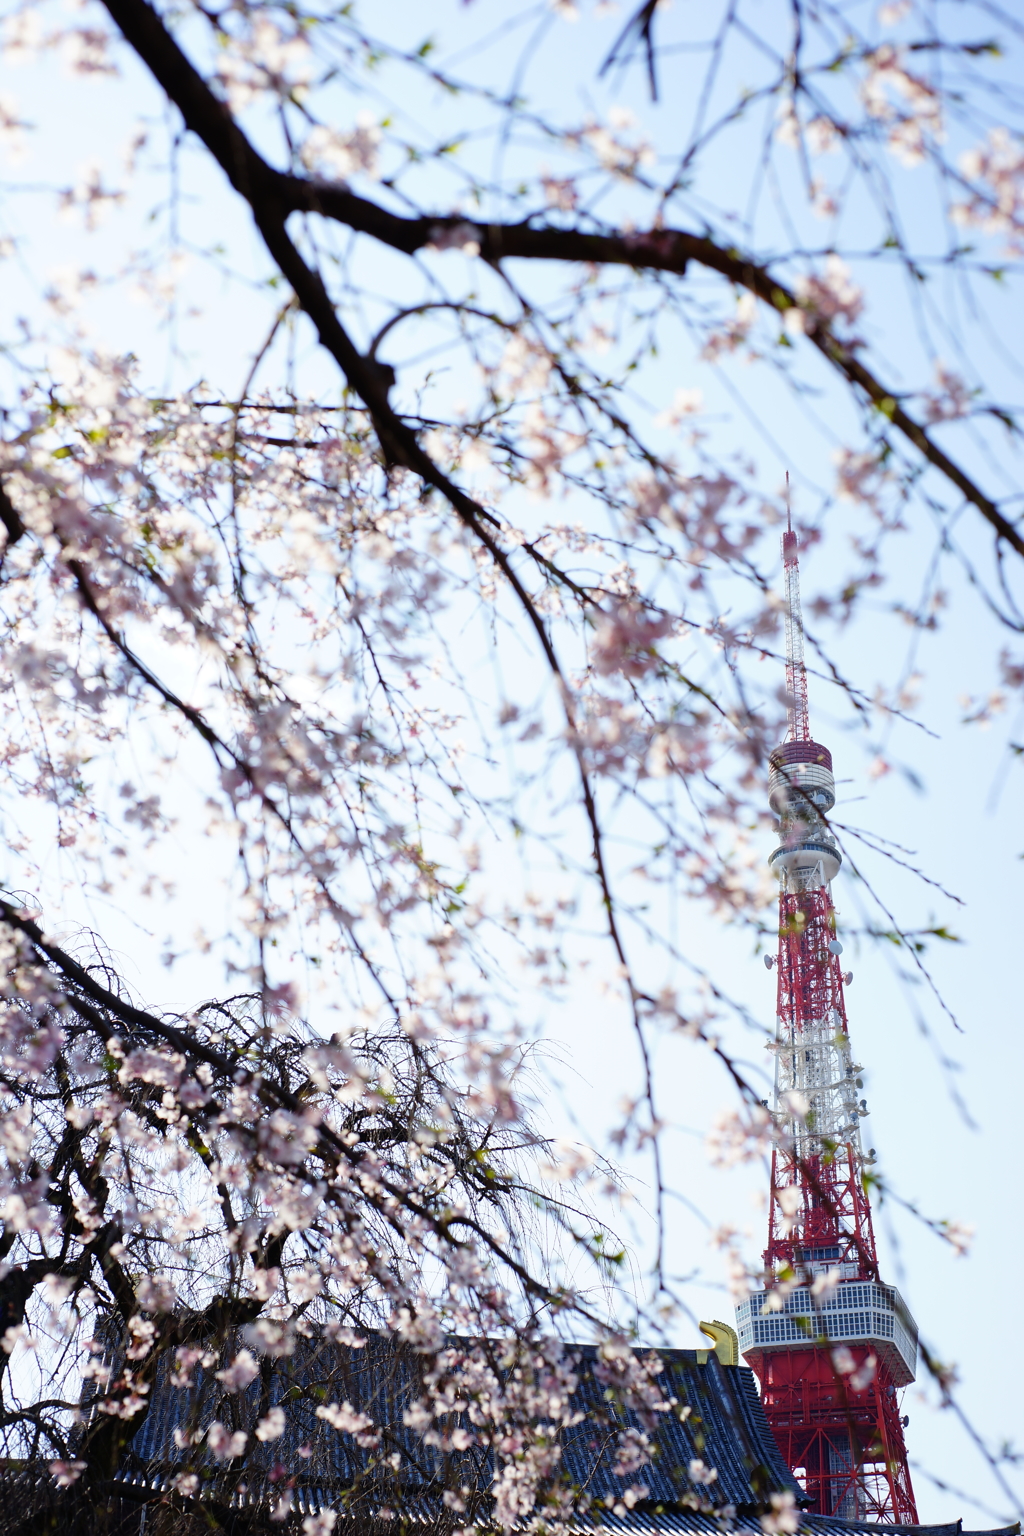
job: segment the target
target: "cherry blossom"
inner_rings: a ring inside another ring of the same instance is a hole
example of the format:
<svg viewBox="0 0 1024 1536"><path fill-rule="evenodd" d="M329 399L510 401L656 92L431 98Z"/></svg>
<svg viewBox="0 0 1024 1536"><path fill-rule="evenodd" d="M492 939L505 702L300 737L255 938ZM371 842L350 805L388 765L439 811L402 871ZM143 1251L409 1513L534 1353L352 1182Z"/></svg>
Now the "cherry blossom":
<svg viewBox="0 0 1024 1536"><path fill-rule="evenodd" d="M382 137L381 130L369 113L361 113L357 119L357 126L349 133L340 133L320 125L313 127L304 142L301 153L303 161L310 169L321 172L339 180L346 181L359 171L373 179L379 174L379 148Z"/></svg>
<svg viewBox="0 0 1024 1536"><path fill-rule="evenodd" d="M475 63L476 8L459 17L475 42L411 47L388 22L244 2L219 12L147 14L151 40L186 52L200 111L108 15L17 5L3 23L5 56L35 72L64 67L125 131L53 162L60 90L0 98L0 139L41 159L10 202L64 215L69 250L40 249L31 219L0 239L8 270L36 296L5 334L0 461L3 837L11 884L0 909L0 1155L7 1377L40 1384L5 1430L8 1456L38 1455L67 1496L91 1498L167 1390L178 1405L172 1509L275 1458L271 1519L326 1536L336 1517L295 1503L315 1437L291 1453L291 1434L348 1437L386 1478L401 1466L343 1371L301 1411L287 1388L319 1347L361 1367L384 1339L416 1375L403 1427L446 1466L445 1509L477 1529L457 1458L488 1460L495 1526L565 1536L582 1510L562 1464L581 1339L594 1340L600 1388L640 1426L614 1431L612 1511L621 1518L651 1496L643 1477L663 1415L678 1413L655 1345L691 1341L685 1286L669 1273L673 1129L701 1120L696 1145L721 1172L770 1159L808 1107L795 1099L769 1114L771 1000L754 1016L678 914L694 905L757 956L771 924L765 774L785 724L776 533L789 512L825 588L809 601L817 686L864 743L867 781L897 769L899 716L920 711L917 669L875 688L874 654L835 641L869 591L915 629L956 621L932 590L913 612L892 536L927 525L937 566L956 559L1008 623L1021 537L1001 438L1017 418L988 376L985 326L961 338L932 301L939 259L976 297L1007 276L965 245L935 256L934 209L1019 254L1023 115L986 84L998 63L935 36L913 6L882 7L888 42L855 17L839 52L823 18L807 13L800 51L771 15L754 50L733 7L723 12L713 111L676 143L619 58L632 107L610 107L585 8L553 6L578 27L551 84ZM603 1139L539 1132L530 1105L546 1101L545 1028L596 987L623 1100ZM721 1104L693 1104L652 1067L660 1035L721 1071ZM741 1222L719 1211L706 1229L712 1264L735 1296L758 1274ZM1022 664L999 654L965 707L987 725L1021 688ZM913 349L890 296L895 269L923 295ZM650 1174L649 1219L602 1147ZM659 89L678 59L657 30L645 88ZM799 1511L779 1496L761 1514L765 1533L796 1531ZM693 1509L717 1498L717 1469L693 1459ZM649 1289L633 1296L616 1271L652 1256ZM936 1218L930 1229L960 1254L971 1229ZM851 1356L842 1380L866 1391L870 1361ZM129 294L149 305L128 331L118 311ZM938 201L903 197L907 169ZM694 24L659 7L651 28Z"/></svg>
<svg viewBox="0 0 1024 1536"><path fill-rule="evenodd" d="M222 1383L228 1392L238 1392L243 1390L259 1375L259 1367L255 1358L249 1350L241 1350L230 1366L216 1373L216 1379Z"/></svg>
<svg viewBox="0 0 1024 1536"><path fill-rule="evenodd" d="M835 254L826 258L823 272L800 277L796 284L796 292L802 308L808 316L829 321L839 318L851 324L860 317L863 307L863 295L861 289L853 282L847 265Z"/></svg>
<svg viewBox="0 0 1024 1536"><path fill-rule="evenodd" d="M259 1421L255 1431L256 1438L262 1442L271 1442L279 1438L284 1432L286 1425L286 1416L284 1410L277 1405L269 1410L266 1416Z"/></svg>
<svg viewBox="0 0 1024 1536"><path fill-rule="evenodd" d="M977 185L968 200L954 202L951 210L953 218L962 225L980 227L985 233L1004 235L1009 248L1016 253L1020 250L1021 232L1024 227L1024 143L1002 127L990 129L986 141L960 155L960 168L967 179Z"/></svg>
<svg viewBox="0 0 1024 1536"><path fill-rule="evenodd" d="M248 1436L240 1430L233 1433L217 1420L209 1425L206 1435L206 1443L214 1457L219 1460L229 1460L240 1456L244 1451Z"/></svg>
<svg viewBox="0 0 1024 1536"><path fill-rule="evenodd" d="M801 1518L795 1495L788 1491L782 1494L772 1494L770 1498L771 1506L770 1512L760 1516L760 1524L765 1536L790 1536L799 1530Z"/></svg>
<svg viewBox="0 0 1024 1536"><path fill-rule="evenodd" d="M635 603L623 603L599 620L593 646L594 667L600 675L620 673L628 677L640 677L651 667L657 665L658 658L654 643L672 632L674 622L666 615L652 614Z"/></svg>

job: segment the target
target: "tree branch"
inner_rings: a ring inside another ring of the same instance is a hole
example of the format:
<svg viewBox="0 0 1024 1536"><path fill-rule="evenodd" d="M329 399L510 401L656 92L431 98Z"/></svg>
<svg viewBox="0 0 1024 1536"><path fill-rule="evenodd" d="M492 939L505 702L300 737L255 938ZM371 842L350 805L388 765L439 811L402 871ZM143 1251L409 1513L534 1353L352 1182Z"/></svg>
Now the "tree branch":
<svg viewBox="0 0 1024 1536"><path fill-rule="evenodd" d="M671 228L613 235L532 224L472 224L460 217L402 217L336 184L279 173L262 158L179 47L148 0L105 0L106 8L124 36L227 175L233 187L246 199L271 252L330 351L370 410L385 456L414 470L448 497L461 517L475 526L480 517L495 521L442 475L387 403L387 383L347 337L319 276L308 268L284 230L290 212L319 213L410 255L454 229L464 229L485 260L493 264L507 258L613 265L683 274L691 261L715 271L781 313L800 307L792 291L772 275L767 266L707 237ZM971 502L1003 540L1024 558L1024 538L972 478L935 443L924 428L897 403L897 393L886 387L822 321L807 325L807 336L825 358L878 408L917 451Z"/></svg>

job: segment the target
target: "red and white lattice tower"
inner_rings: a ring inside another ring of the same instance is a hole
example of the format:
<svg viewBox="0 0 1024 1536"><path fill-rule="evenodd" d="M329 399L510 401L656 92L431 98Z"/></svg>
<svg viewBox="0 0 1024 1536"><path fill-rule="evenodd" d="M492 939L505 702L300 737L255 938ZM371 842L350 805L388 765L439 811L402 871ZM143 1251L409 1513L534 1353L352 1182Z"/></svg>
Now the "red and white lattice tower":
<svg viewBox="0 0 1024 1536"><path fill-rule="evenodd" d="M880 1280L864 1170L874 1158L862 1150L860 1123L868 1111L850 1044L831 884L843 860L825 818L836 802L831 753L810 738L796 535L790 529L783 535L789 716L788 739L770 755L769 795L781 838L769 861L780 879L779 938L777 961L778 987L772 1185L764 1286L736 1309L741 1351L760 1379L765 1412L784 1456L818 1514L916 1524L917 1514L908 1468L898 1394L916 1375L917 1327L897 1291Z"/></svg>

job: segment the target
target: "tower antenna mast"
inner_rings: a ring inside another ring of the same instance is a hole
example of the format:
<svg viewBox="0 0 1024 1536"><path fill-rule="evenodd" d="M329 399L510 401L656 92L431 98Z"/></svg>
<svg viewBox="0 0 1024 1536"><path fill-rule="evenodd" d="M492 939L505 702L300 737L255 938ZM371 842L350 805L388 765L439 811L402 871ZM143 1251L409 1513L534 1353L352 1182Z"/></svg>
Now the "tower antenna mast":
<svg viewBox="0 0 1024 1536"><path fill-rule="evenodd" d="M764 1254L764 1287L736 1308L740 1347L760 1379L765 1412L784 1457L808 1496L811 1509L820 1515L914 1524L917 1519L897 1395L916 1376L917 1328L898 1291L880 1280L864 1172L875 1156L862 1150L860 1126L868 1111L848 1034L844 977L831 888L843 859L826 817L836 803L831 753L810 736L800 597L798 538L792 527L787 474L787 526L782 538L786 615L787 739L770 754L769 803L778 820L779 843L768 860L780 880L778 952L766 961L778 974L775 1062L774 1130L768 1244Z"/></svg>
<svg viewBox="0 0 1024 1536"><path fill-rule="evenodd" d="M786 676L788 725L787 740L791 742L810 742L807 681L804 653L804 636L802 615L797 535L792 530L789 473L786 477L787 528L782 541L785 594Z"/></svg>

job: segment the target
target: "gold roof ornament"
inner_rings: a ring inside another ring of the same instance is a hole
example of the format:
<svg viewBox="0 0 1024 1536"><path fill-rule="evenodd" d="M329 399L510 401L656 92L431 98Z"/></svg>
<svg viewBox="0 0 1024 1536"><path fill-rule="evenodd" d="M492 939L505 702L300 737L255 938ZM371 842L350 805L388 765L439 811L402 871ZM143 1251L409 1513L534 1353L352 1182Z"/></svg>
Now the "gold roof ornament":
<svg viewBox="0 0 1024 1536"><path fill-rule="evenodd" d="M708 1322L702 1320L699 1324L700 1331L714 1341L714 1352L720 1364L724 1366L737 1366L739 1362L738 1336L736 1330L728 1324L719 1320ZM697 1350L698 1363L706 1365L710 1350Z"/></svg>

